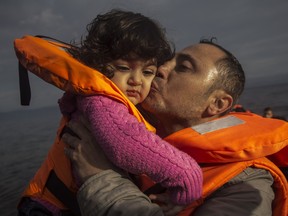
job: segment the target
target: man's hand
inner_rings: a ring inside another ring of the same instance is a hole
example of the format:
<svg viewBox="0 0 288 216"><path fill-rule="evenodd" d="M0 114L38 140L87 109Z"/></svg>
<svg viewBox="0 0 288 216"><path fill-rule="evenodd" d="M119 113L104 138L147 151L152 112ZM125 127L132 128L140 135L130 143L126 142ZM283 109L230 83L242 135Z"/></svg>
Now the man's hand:
<svg viewBox="0 0 288 216"><path fill-rule="evenodd" d="M90 131L90 125L88 121L82 117L77 121L71 121L66 125L79 137L76 137L68 133L66 133L62 136L62 140L67 144L67 148L65 148L65 153L70 159L78 175L83 182L91 176L96 174L104 170L111 169L115 168L111 162L107 159L104 153L100 147L95 140Z"/></svg>
<svg viewBox="0 0 288 216"><path fill-rule="evenodd" d="M165 216L174 216L176 215L186 207L187 206L180 205L176 205L172 203L167 193L163 193L161 194L153 194L149 195L149 197L152 201L153 202L159 203L160 206Z"/></svg>

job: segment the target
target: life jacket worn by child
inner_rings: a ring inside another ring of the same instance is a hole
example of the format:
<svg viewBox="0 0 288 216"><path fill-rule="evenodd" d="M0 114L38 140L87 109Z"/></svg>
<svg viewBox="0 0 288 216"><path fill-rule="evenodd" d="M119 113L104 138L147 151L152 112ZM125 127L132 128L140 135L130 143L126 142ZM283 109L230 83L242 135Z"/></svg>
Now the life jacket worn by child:
<svg viewBox="0 0 288 216"><path fill-rule="evenodd" d="M132 115L136 117L138 121L144 123L148 130L155 132L155 130L143 117L138 110L112 81L104 75L96 70L86 66L75 59L69 54L64 49L70 46L63 43L50 40L45 40L41 38L32 36L24 36L23 38L14 40L14 46L16 54L19 60L19 70L21 97L21 101L22 105L29 105L31 94L27 70L33 73L47 82L67 92L73 93L77 95L94 95L98 94L107 96L124 104ZM65 125L70 118L66 116L62 117L55 142L50 150L46 159L29 184L23 195L25 197L33 197L47 200L60 209L69 209L76 214L80 214L75 195L78 189L72 176L70 160L65 156L64 151L65 144L60 140L60 135Z"/></svg>

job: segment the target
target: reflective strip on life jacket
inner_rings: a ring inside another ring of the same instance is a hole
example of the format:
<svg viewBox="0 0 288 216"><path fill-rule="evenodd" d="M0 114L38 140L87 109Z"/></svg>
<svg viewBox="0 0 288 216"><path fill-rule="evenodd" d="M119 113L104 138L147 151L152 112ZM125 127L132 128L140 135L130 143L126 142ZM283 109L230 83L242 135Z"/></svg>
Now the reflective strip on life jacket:
<svg viewBox="0 0 288 216"><path fill-rule="evenodd" d="M234 126L245 123L245 121L235 116L228 116L223 118L208 122L198 125L192 127L192 129L203 135L204 134L222 129L228 128Z"/></svg>

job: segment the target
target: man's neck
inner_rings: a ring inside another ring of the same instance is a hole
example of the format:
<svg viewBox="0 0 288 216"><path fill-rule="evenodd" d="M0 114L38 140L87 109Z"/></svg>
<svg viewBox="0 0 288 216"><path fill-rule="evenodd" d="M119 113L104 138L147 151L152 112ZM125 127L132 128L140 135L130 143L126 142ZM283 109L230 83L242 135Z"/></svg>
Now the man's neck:
<svg viewBox="0 0 288 216"><path fill-rule="evenodd" d="M213 117L197 119L196 121L196 119L188 121L174 122L173 120L172 122L167 119L163 119L160 121L159 122L156 128L157 130L157 135L158 135L162 138L166 137L174 133L183 129L195 126L212 120L218 117L214 116Z"/></svg>
<svg viewBox="0 0 288 216"><path fill-rule="evenodd" d="M167 126L164 124L160 124L156 127L157 131L157 135L158 135L162 138L164 138L176 132L185 128L181 125L174 125L176 124Z"/></svg>

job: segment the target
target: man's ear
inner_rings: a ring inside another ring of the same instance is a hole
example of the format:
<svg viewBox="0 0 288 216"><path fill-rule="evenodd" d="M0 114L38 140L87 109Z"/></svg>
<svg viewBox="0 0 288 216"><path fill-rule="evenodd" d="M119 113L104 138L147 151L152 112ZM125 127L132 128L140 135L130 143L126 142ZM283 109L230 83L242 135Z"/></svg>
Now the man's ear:
<svg viewBox="0 0 288 216"><path fill-rule="evenodd" d="M231 95L227 94L225 91L221 90L217 90L213 92L210 97L210 100L207 111L209 115L213 116L215 115L219 115L223 113L224 113L231 108L233 103L233 99Z"/></svg>

